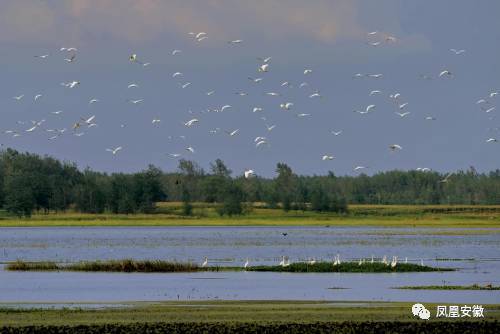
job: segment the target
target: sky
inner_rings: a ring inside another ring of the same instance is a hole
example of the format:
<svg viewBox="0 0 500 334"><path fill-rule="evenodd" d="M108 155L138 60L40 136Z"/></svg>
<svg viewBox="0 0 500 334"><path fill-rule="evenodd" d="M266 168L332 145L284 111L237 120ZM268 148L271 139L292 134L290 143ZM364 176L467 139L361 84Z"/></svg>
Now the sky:
<svg viewBox="0 0 500 334"><path fill-rule="evenodd" d="M355 175L354 166L366 166L366 174L395 169L406 170L427 167L441 172L454 171L474 166L478 171L486 172L500 167L500 94L490 97L490 93L500 91L500 2L495 0L470 1L464 0L421 1L371 0L258 0L254 1L134 0L2 0L0 4L0 142L3 146L74 162L80 167L109 172L134 172L153 164L167 171L174 171L179 161L168 154L181 154L180 158L194 160L205 169L219 157L239 176L248 168L263 176L273 176L277 162L286 162L296 173L311 175L332 171L338 175ZM64 61L74 52L60 51L62 47L77 47L75 62ZM265 57L272 57L267 72L257 72ZM189 32L205 32L207 38L199 41ZM254 139L260 135L268 142L256 148ZM92 117L96 125L89 128L80 120ZM64 87L61 83L80 81L75 88ZM53 129L65 129L65 133L55 139ZM191 127L183 125L194 117L200 121ZM289 111L279 107L285 102L294 103ZM368 114L358 114L370 105L375 105ZM121 150L114 155L106 150L120 146ZM130 54L137 54L138 63L129 61ZM32 121L42 122L31 132ZM392 144L401 145L401 150L390 150ZM71 129L76 122L83 124L78 130ZM225 105L232 105L221 112L213 112ZM445 69L453 75L438 76ZM457 55L449 49L466 50ZM171 77L174 72L182 72L183 76ZM381 78L372 78L369 74L382 74ZM268 96L267 92L277 92L280 96ZM395 113L411 112L403 118ZM263 78L258 84L249 78ZM335 157L331 160L322 160L325 155ZM253 112L254 107L263 108L262 112ZM128 100L144 100L134 105ZM397 101L389 96L400 93ZM309 97L317 91L322 97ZM330 131L343 131L337 137ZM234 40L243 40L236 44L227 43ZM227 134L238 129L236 136ZM134 82L138 87L126 88ZM174 49L183 51L172 55Z"/></svg>

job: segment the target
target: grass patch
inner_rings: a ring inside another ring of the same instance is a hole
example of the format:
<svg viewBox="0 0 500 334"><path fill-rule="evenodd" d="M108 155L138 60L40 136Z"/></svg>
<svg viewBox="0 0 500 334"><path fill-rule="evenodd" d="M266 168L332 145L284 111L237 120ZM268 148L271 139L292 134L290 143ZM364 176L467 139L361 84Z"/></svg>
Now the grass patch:
<svg viewBox="0 0 500 334"><path fill-rule="evenodd" d="M453 271L455 269L447 268L438 268L407 263L397 264L394 268L382 263L365 263L360 265L356 262L345 262L335 266L330 262L318 262L314 264L303 262L292 263L288 266L252 266L245 268L240 267L222 266L217 266L201 267L194 263L189 263L173 262L158 260L139 260L125 259L123 260L95 261L85 261L69 264L57 264L53 262L26 262L19 260L6 265L6 270L15 271L75 271L98 272L156 272L160 273L177 272L227 271L243 271L268 272L311 273L329 273L334 272L357 273L378 273L401 272Z"/></svg>
<svg viewBox="0 0 500 334"><path fill-rule="evenodd" d="M444 271L455 271L451 268L439 268L408 263L399 263L394 267L380 263L364 263L360 265L356 262L344 262L335 266L330 262L318 262L314 264L310 264L305 262L298 262L296 263L292 263L288 266L254 266L247 268L247 271L280 272L305 273L309 272L318 273L338 272L351 273L379 273L402 272L421 272Z"/></svg>
<svg viewBox="0 0 500 334"><path fill-rule="evenodd" d="M484 285L482 286L477 284L473 284L473 285L466 286L450 285L440 285L418 286L409 286L395 287L392 289L398 289L419 290L500 290L500 286L493 286L490 284Z"/></svg>

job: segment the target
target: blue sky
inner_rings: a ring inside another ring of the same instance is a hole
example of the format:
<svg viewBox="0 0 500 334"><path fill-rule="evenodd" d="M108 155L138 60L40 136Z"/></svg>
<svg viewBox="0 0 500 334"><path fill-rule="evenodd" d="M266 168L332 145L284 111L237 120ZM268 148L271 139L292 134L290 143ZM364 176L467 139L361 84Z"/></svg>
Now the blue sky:
<svg viewBox="0 0 500 334"><path fill-rule="evenodd" d="M488 138L500 139L498 110L487 113L483 110L499 105L500 96L489 97L489 93L500 90L500 23L496 18L500 5L499 1L283 1L158 1L154 0L54 1L5 0L0 3L0 88L1 131L17 131L21 136L13 138L11 133L1 133L0 142L6 147L48 155L103 171L137 171L152 163L166 170L174 170L178 162L167 154L179 153L207 168L211 161L221 157L237 175L250 167L263 176L272 176L277 162L286 162L300 174L323 174L330 170L338 174L353 174L352 167L359 165L369 166L368 173L386 170L428 167L441 172L473 167L483 172L500 167L500 143L485 143ZM71 128L75 122L94 115L97 126L80 130L85 134L78 137ZM259 57L273 56L267 73L258 73ZM76 62L63 61L69 54L58 51L62 47L77 47ZM68 129L63 135L52 141L46 129ZM409 115L403 118L395 114L398 105L406 102ZM141 61L152 63L146 67L128 61L130 53L136 53ZM270 145L256 148L253 139L265 135ZM188 32L206 32L208 38L198 43ZM352 111L365 109L370 104L377 105L370 114L361 115ZM233 107L221 113L204 112L227 104ZM383 74L382 78L352 78L356 74ZM71 90L59 84L75 80L82 83ZM182 124L194 117L201 121L189 129ZM284 102L294 102L292 110L286 112L278 106ZM44 123L31 133L31 121L43 119ZM104 149L123 146L115 157ZM393 152L389 149L390 144L400 144L404 150ZM453 73L452 77L437 77L445 68ZM397 105L389 96L395 93L402 94ZM247 77L263 77L262 83L254 84ZM467 50L459 56L451 52L451 48ZM127 99L143 99L144 103L133 105ZM323 98L308 98L317 89ZM228 40L243 39L241 44L229 45ZM334 160L322 161L322 155L334 155ZM183 78L171 78L176 71L184 73ZM263 107L263 113L252 113L253 107ZM279 97L265 96L270 91L281 93ZM343 130L340 136L331 135L330 130ZM397 42L385 42L386 36L394 36ZM489 104L475 104L481 98L487 98ZM224 132L240 129L232 138ZM293 87L280 87L283 81L289 81ZM185 150L189 145L195 149L194 155ZM138 88L126 88L132 82L139 84ZM90 98L97 98L100 102L89 105ZM186 82L192 82L185 90L179 86ZM172 56L173 49L181 49L182 53ZM311 74L303 75L305 68L314 70ZM159 124L152 125L152 119L162 119ZM373 89L383 93L368 96ZM270 133L266 125L277 125ZM301 82L307 82L309 86L298 88ZM302 118L295 116L300 113L311 114ZM215 128L222 129L216 134L209 134ZM24 94L20 102L12 98ZM34 58L47 53L47 59ZM424 120L428 116L436 117L434 121ZM422 79L422 75L432 76L431 80ZM368 45L381 40L380 46ZM44 95L35 102L35 94ZM64 110L58 116L50 112ZM237 95L242 90L247 96Z"/></svg>

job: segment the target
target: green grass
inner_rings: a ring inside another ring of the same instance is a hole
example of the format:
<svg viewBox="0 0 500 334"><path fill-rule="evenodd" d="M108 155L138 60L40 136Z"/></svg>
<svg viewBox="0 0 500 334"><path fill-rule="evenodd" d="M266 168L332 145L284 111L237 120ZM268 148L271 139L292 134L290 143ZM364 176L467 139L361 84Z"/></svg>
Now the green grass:
<svg viewBox="0 0 500 334"><path fill-rule="evenodd" d="M363 273L411 272L448 271L452 271L455 269L447 268L437 268L415 264L405 263L399 263L393 268L390 266L380 263L364 263L361 265L355 262L344 262L339 265L334 266L331 262L319 262L312 264L301 262L293 263L288 266L251 266L247 268L226 266L228 267L217 266L201 267L193 263L187 263L173 262L158 260L139 260L125 259L123 260L95 261L85 261L69 264L57 264L53 262L26 262L19 260L7 264L5 269L11 271L77 271L100 272L186 272L209 271L254 271L263 272L318 273L340 272Z"/></svg>
<svg viewBox="0 0 500 334"><path fill-rule="evenodd" d="M482 286L477 284L473 284L473 285L466 286L450 285L441 285L419 286L409 286L395 287L392 289L399 289L420 290L500 290L500 286L492 286L491 284L485 285Z"/></svg>
<svg viewBox="0 0 500 334"><path fill-rule="evenodd" d="M398 227L437 227L444 228L448 227L473 228L500 228L500 206L443 206L359 205L350 206L350 213L346 215L340 215L332 213L319 213L308 211L293 211L285 212L280 209L267 209L257 202L249 214L243 216L219 217L215 210L215 205L203 203L194 203L194 216L186 217L181 215L181 203L159 203L155 214L135 214L131 215L117 214L85 214L73 212L62 213L36 214L29 219L21 219L5 216L0 216L0 227L17 227L21 226L32 227L79 226L375 226ZM490 232L483 230L484 234Z"/></svg>
<svg viewBox="0 0 500 334"><path fill-rule="evenodd" d="M13 326L42 325L115 324L125 324L139 322L145 322L152 323L156 322L177 323L193 322L200 323L255 323L259 324L280 323L302 323L360 321L404 321L422 321L413 316L411 312L412 303L386 302L329 302L295 301L193 301L189 302L164 302L153 304L145 304L137 303L125 308L96 310L68 309L57 310L51 309L15 310L5 308L0 310L0 324ZM500 305L484 305L486 321L500 320ZM436 304L424 303L434 316ZM480 319L472 318L466 321L474 321ZM430 321L440 320L432 317ZM455 318L447 321L457 321Z"/></svg>

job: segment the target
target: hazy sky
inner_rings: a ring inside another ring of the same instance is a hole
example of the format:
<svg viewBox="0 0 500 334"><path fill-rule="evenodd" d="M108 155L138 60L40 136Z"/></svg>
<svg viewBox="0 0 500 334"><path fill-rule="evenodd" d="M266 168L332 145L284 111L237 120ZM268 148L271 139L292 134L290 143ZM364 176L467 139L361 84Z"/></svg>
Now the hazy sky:
<svg viewBox="0 0 500 334"><path fill-rule="evenodd" d="M272 176L277 162L284 161L300 174L323 174L330 170L338 174L353 174L352 167L359 165L370 166L368 173L385 170L427 167L441 171L464 169L472 165L481 172L500 168L500 142L485 143L488 138L499 138L500 94L489 99L489 94L500 89L500 2L496 0L389 1L283 0L232 1L88 0L2 0L0 6L0 131L15 130L22 136L1 133L0 142L6 147L48 155L103 171L137 171L152 163L166 170L174 170L178 162L167 154L179 153L207 168L211 161L221 157L237 175L251 167L259 175ZM78 130L85 134L77 138L71 128L75 122L93 115L98 126ZM401 93L399 104L408 103L404 110L412 113L403 118L395 114L399 107L388 95ZM58 51L62 47L78 47L75 63L64 62L69 53ZM259 56L272 58L268 73L258 73ZM258 136L267 137L270 146L256 148L253 139ZM46 129L69 129L56 140L48 140L53 134ZM198 43L188 32L206 32L208 38ZM152 63L146 67L127 60L135 52L140 61ZM75 80L82 83L74 89L63 87L60 83ZM204 112L227 104L234 106L221 113ZM377 105L369 115L354 113L372 104ZM382 78L352 78L356 74L383 74ZM201 121L189 129L182 124L194 117ZM27 132L33 119L44 123L32 132ZM282 102L294 102L292 110L286 111L279 107ZM390 144L400 144L404 150L391 153ZM123 146L115 156L104 149ZM450 70L454 76L437 77L442 70ZM247 77L263 77L263 82L255 84ZM451 52L451 48L467 50L459 56ZM144 103L133 105L127 99L143 99ZM308 98L317 89L323 98ZM333 155L335 159L322 162L322 155ZM396 42L385 42L385 36L396 36ZM242 44L230 45L227 41L242 39ZM240 129L233 138L224 132ZM265 92L279 92L279 97L266 96ZM281 87L283 81L289 81L293 87ZM253 113L253 107L262 107L265 111ZM339 136L331 135L330 130L343 131ZM178 71L185 75L181 78L171 78ZM138 83L138 88L126 88L129 83ZM185 150L189 145L195 149L194 155ZM181 49L182 53L172 56L173 49ZM369 95L371 90L381 90L381 94ZM99 98L99 103L89 104L91 98ZM314 70L311 74L303 75L305 68ZM487 103L475 104L481 98L487 98ZM277 125L270 133L266 125ZM152 124L152 119L162 119L159 124ZM300 113L311 114L302 118L295 116ZM499 110L483 111L496 105ZM215 128L222 129L216 134L209 134ZM44 95L34 103L35 94ZM34 56L49 54L44 60ZM12 98L24 94L20 102ZM436 117L434 121L424 120L428 116ZM184 90L179 85L191 82ZM368 45L381 40L380 46ZM50 112L63 110L58 116ZM310 84L300 89L301 82Z"/></svg>

